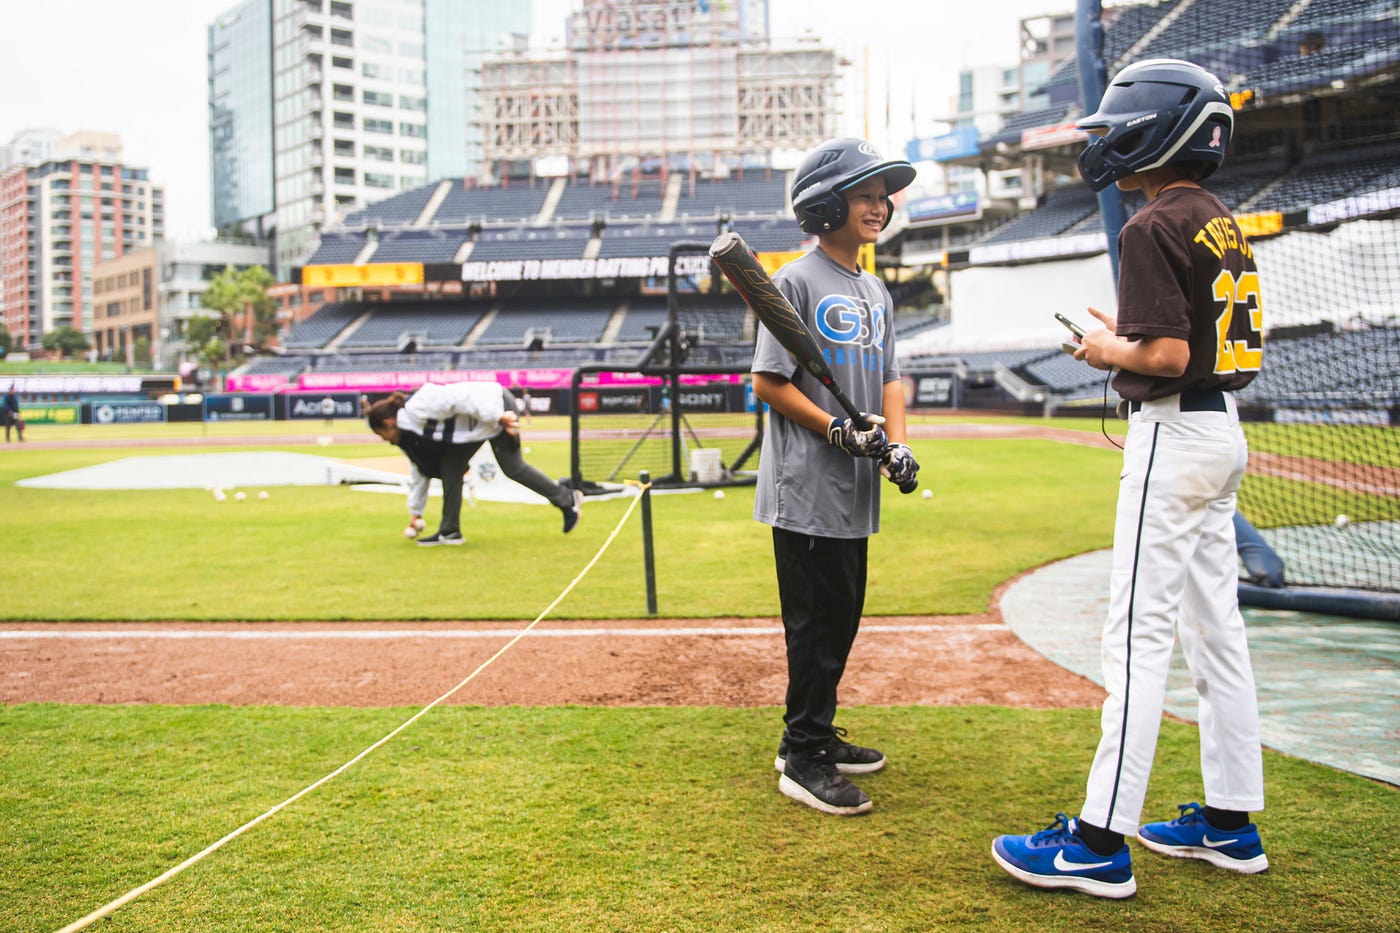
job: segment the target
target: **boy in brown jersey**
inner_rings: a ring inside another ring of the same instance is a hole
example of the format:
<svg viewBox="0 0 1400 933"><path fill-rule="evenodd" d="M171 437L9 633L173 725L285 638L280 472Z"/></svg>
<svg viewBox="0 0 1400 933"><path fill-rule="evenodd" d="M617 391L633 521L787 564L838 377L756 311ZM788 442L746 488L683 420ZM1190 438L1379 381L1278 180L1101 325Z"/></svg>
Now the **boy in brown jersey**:
<svg viewBox="0 0 1400 933"><path fill-rule="evenodd" d="M1104 326L1085 334L1074 356L1101 370L1118 370L1113 386L1128 403L1129 421L1117 509L1109 606L1102 646L1106 690L1099 746L1089 774L1086 799L1077 819L1060 814L1048 829L1026 836L1000 836L993 843L993 857L1009 874L1031 885L1123 899L1137 890L1125 836L1162 855L1197 858L1242 874L1263 871L1269 865L1249 812L1263 808L1263 778L1256 694L1244 625L1237 603L1237 561L1232 517L1248 454L1232 393L1251 382L1261 367L1263 326L1259 279L1250 248L1228 208L1198 184L1220 166L1234 124L1230 103L1217 78L1190 62L1159 59L1130 64L1114 77L1097 111L1078 122L1093 137L1079 158L1080 175L1096 192L1116 182L1120 189L1140 191L1148 201L1121 230L1117 315L1088 309ZM1200 746L1205 805L1185 804L1174 820L1138 826L1155 749L1173 644L1179 638L1199 694Z"/></svg>

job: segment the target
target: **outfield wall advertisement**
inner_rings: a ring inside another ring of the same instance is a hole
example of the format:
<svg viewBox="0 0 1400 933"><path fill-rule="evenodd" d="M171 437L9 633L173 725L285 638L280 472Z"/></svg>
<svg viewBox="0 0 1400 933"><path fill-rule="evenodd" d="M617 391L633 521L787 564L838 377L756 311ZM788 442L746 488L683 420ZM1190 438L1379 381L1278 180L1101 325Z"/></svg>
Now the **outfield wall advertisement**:
<svg viewBox="0 0 1400 933"><path fill-rule="evenodd" d="M494 382L511 389L528 388L532 390L567 390L571 384L573 369L542 369L357 372L315 372L300 374L292 384L277 375L275 387L260 380L250 381L255 377L229 377L228 384L229 392L324 393L348 392L367 393L411 392L426 383ZM660 384L661 378L631 373L610 373L597 374L598 384ZM715 376L694 377L682 376L682 382L715 381ZM741 375L725 375L723 381L742 382Z"/></svg>
<svg viewBox="0 0 1400 933"><path fill-rule="evenodd" d="M83 404L84 413L83 423L104 424L160 423L166 422L166 406L158 402L148 401L113 400L109 401L95 401Z"/></svg>

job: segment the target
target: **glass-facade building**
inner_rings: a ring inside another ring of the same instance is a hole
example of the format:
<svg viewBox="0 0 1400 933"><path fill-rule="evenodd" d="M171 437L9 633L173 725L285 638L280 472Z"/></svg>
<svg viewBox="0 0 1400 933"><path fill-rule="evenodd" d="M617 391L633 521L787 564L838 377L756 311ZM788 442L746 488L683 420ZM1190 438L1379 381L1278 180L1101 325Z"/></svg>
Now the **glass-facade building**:
<svg viewBox="0 0 1400 933"><path fill-rule="evenodd" d="M221 231L235 225L251 226L271 217L274 208L272 124L270 0L248 0L219 17L208 29L209 128L211 161L211 222Z"/></svg>
<svg viewBox="0 0 1400 933"><path fill-rule="evenodd" d="M480 130L473 130L477 61L487 51L530 29L530 4L466 0L248 0L223 15L209 29L211 169L215 226L235 224L252 233L275 227L277 276L284 279L314 251L321 230L336 223L351 210L438 179L477 174L482 162Z"/></svg>

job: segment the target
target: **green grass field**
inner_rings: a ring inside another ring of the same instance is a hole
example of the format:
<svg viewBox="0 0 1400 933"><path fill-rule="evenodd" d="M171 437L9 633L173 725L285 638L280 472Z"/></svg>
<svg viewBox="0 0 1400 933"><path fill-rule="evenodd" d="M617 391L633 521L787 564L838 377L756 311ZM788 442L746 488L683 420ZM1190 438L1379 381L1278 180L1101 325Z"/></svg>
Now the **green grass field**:
<svg viewBox="0 0 1400 933"><path fill-rule="evenodd" d="M892 767L861 782L877 801L871 816L846 821L823 817L778 795L771 764L778 708L437 708L345 774L92 928L100 930L657 930L1134 930L1392 930L1400 926L1392 841L1400 804L1394 788L1275 753L1265 755L1269 809L1259 818L1273 869L1252 879L1134 850L1140 893L1122 904L1023 888L1003 874L987 853L995 833L1035 831L1078 804L1097 733L1097 710L871 707L843 709L842 724L879 738ZM110 439L110 448L0 450L0 501L10 585L1 611L5 619L532 619L582 569L623 513L623 502L589 502L581 529L564 538L552 508L487 504L464 513L467 547L421 551L402 540L402 499L341 488L272 488L270 500L216 503L206 491L65 492L16 488L15 479L124 457L192 451L137 447L147 431L46 427L32 438ZM144 883L338 767L415 712L408 709L18 705L0 708L0 931L54 930ZM887 495L883 530L872 542L870 615L977 612L1006 578L1045 562L1109 545L1118 452L1043 441L915 441L932 500ZM751 520L751 491L655 497L660 613L669 616L772 616L777 611L767 530ZM610 552L555 614L556 618L640 617L646 612L636 515ZM1166 722L1145 817L1164 818L1200 791L1194 726ZM567 443L531 441L529 460L553 475L566 473ZM314 426L215 425L210 436L318 433ZM386 456L387 446L371 444L280 448L343 457ZM203 425L161 427L199 437Z"/></svg>

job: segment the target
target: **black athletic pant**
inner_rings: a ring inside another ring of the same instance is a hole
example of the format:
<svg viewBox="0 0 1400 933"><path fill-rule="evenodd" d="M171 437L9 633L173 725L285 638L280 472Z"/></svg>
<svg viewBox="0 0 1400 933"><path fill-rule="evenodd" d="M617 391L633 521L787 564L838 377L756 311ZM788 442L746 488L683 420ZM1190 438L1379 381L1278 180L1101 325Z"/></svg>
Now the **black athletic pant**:
<svg viewBox="0 0 1400 933"><path fill-rule="evenodd" d="M796 533L774 527L773 534L776 571L787 650L788 672L784 738L790 751L802 752L822 747L834 738L834 719L837 703L837 689L862 616L866 583L868 538L836 539Z"/></svg>
<svg viewBox="0 0 1400 933"><path fill-rule="evenodd" d="M561 509L571 508L574 502L572 492L524 461L519 436L513 436L502 430L490 440L496 460L505 476L548 499L552 504ZM446 445L443 450L440 469L443 491L443 507L439 533L446 534L460 531L460 516L463 482L470 461L484 442Z"/></svg>

